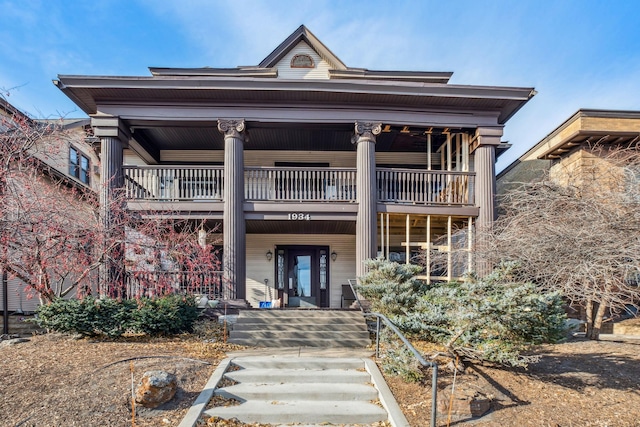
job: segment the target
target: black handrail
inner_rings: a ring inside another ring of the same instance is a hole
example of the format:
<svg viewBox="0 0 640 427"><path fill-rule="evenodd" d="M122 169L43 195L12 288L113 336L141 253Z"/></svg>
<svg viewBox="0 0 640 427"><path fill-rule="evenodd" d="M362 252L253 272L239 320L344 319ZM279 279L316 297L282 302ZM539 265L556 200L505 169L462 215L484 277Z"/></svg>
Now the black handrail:
<svg viewBox="0 0 640 427"><path fill-rule="evenodd" d="M364 308L355 289L352 278L348 281L356 300L362 312L364 317L376 317L376 358L378 358L380 353L380 333L381 321L395 333L399 337L406 347L423 367L432 367L432 397L431 420L430 427L436 427L437 407L437 389L438 367L437 363L425 360L423 357L407 339L402 333L387 317L380 313L370 312L365 312Z"/></svg>

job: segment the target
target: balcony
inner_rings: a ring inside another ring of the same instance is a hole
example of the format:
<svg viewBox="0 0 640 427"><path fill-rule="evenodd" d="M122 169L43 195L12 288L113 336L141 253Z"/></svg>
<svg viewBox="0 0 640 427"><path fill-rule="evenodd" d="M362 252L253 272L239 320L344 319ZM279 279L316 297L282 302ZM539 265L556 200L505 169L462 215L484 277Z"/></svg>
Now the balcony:
<svg viewBox="0 0 640 427"><path fill-rule="evenodd" d="M293 202L356 202L356 168L293 168L271 167L246 167L245 172L245 200L250 201ZM223 201L223 166L124 166L126 198L130 200L155 201ZM466 172L428 171L410 169L378 168L376 172L377 200L382 203L422 205L474 206L474 186L475 174Z"/></svg>
<svg viewBox="0 0 640 427"><path fill-rule="evenodd" d="M427 171L411 169L383 168L378 168L376 172L377 186L377 202L386 203L437 205L447 205L474 206L474 196L475 174L467 172Z"/></svg>
<svg viewBox="0 0 640 427"><path fill-rule="evenodd" d="M196 167L184 166L123 166L124 183L126 198L130 200L163 201L191 201L200 200L223 201L223 166L200 166Z"/></svg>
<svg viewBox="0 0 640 427"><path fill-rule="evenodd" d="M321 202L325 201L356 202L356 169L330 168L285 168L261 167L259 168L245 168L245 199L249 201Z"/></svg>

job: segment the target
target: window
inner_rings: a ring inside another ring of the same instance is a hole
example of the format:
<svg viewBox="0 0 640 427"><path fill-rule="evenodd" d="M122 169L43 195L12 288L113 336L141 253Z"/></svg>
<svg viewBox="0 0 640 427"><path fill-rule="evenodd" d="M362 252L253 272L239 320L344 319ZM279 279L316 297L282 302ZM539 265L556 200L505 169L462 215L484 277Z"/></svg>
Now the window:
<svg viewBox="0 0 640 427"><path fill-rule="evenodd" d="M90 181L90 159L86 156L82 154L79 150L73 147L70 147L69 158L69 174L79 180L84 184L89 185Z"/></svg>
<svg viewBox="0 0 640 427"><path fill-rule="evenodd" d="M292 58L291 63L291 68L314 68L314 64L313 60L310 55L304 54L297 54Z"/></svg>

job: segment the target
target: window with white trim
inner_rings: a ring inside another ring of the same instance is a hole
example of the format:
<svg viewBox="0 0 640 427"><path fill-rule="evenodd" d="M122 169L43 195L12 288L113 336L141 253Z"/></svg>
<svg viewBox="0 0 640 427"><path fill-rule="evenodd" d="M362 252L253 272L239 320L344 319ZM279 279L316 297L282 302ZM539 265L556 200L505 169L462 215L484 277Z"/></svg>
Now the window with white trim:
<svg viewBox="0 0 640 427"><path fill-rule="evenodd" d="M69 156L69 174L88 186L90 183L90 159L77 149L73 147L70 147Z"/></svg>

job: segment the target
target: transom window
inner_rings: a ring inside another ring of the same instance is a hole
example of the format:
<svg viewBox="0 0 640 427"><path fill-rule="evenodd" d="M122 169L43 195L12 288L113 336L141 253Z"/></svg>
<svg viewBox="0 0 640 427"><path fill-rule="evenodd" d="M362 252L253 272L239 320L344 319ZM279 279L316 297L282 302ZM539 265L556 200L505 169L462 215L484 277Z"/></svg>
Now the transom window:
<svg viewBox="0 0 640 427"><path fill-rule="evenodd" d="M313 59L310 55L306 54L297 54L292 58L291 63L291 68L314 68L314 63Z"/></svg>
<svg viewBox="0 0 640 427"><path fill-rule="evenodd" d="M79 180L86 185L90 185L90 159L77 149L73 147L70 147L69 156L69 174Z"/></svg>

